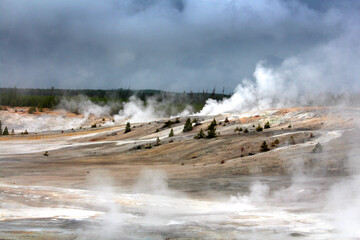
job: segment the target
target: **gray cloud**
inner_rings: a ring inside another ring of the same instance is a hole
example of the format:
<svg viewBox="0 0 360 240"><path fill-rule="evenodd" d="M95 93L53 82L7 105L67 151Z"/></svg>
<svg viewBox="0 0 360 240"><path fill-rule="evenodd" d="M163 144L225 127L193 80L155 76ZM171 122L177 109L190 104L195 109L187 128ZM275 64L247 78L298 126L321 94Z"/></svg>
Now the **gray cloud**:
<svg viewBox="0 0 360 240"><path fill-rule="evenodd" d="M220 90L224 85L229 92L245 77L251 77L257 63L266 59L269 65L278 65L286 59L338 38L347 33L349 29L359 24L357 16L359 4L349 1L297 1L271 0L247 1L201 0L115 0L109 1L81 0L77 1L65 0L46 1L42 0L1 0L0 5L0 86L37 87L47 87L52 86L70 88L117 88L130 86L134 88L154 88L179 91L186 90L211 90L215 84Z"/></svg>

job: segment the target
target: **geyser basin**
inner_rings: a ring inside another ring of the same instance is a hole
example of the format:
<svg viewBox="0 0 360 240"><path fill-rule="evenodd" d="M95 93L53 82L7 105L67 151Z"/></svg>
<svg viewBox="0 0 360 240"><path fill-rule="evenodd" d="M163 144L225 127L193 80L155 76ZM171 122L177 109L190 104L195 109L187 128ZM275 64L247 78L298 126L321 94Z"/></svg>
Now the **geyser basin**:
<svg viewBox="0 0 360 240"><path fill-rule="evenodd" d="M287 239L300 236L306 239L330 239L337 236L333 231L334 227L326 214L322 214L322 201L327 188L340 178L318 178L300 182L295 182L288 178L280 177L235 177L213 179L213 181L227 183L222 192L211 190L205 191L200 189L203 182L192 183L193 190L200 191L203 197L199 199L163 186L167 182L161 182L158 189L153 188L151 193L137 192L136 187L131 192L108 185L95 187L91 190L82 190L48 187L29 187L25 186L1 185L2 201L0 213L1 219L1 229L0 236L15 239L26 233L38 237L42 237L54 235L64 239L94 239L99 237L103 239L117 239L119 235L123 239L137 239L141 238L160 239L168 238L172 239L181 238L232 238L239 239L243 238L262 239ZM168 184L176 186L178 182ZM235 194L233 189L240 189Z"/></svg>

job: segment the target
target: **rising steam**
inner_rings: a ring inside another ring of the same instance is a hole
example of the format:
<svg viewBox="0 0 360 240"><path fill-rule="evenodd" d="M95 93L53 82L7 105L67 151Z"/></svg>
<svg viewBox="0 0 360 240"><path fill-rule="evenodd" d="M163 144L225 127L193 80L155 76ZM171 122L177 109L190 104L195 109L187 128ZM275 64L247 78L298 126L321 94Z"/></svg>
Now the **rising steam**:
<svg viewBox="0 0 360 240"><path fill-rule="evenodd" d="M278 67L267 67L265 62L258 63L253 74L255 81L245 79L236 87L235 92L230 98L218 102L212 99L208 100L205 106L199 113L201 115L214 115L226 112L235 112L294 106L319 105L325 104L326 105L333 104L331 97L337 96L359 91L360 87L360 81L357 79L360 74L360 48L357 41L359 34L358 30L349 29L345 35L322 46L314 48L300 55L287 59Z"/></svg>

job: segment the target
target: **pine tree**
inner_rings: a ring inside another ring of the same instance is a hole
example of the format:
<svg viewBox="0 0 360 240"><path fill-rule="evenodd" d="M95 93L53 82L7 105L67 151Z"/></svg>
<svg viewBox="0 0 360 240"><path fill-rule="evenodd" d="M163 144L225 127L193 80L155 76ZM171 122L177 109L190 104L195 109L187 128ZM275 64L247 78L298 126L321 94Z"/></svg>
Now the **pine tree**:
<svg viewBox="0 0 360 240"><path fill-rule="evenodd" d="M9 135L8 129L7 126L6 126L3 132L3 135Z"/></svg>
<svg viewBox="0 0 360 240"><path fill-rule="evenodd" d="M154 146L158 146L161 145L161 139L160 141L159 137L157 137L156 142L154 145Z"/></svg>
<svg viewBox="0 0 360 240"><path fill-rule="evenodd" d="M323 151L323 149L322 145L318 142L315 146L313 150L311 151L314 153L319 153Z"/></svg>
<svg viewBox="0 0 360 240"><path fill-rule="evenodd" d="M212 125L216 126L217 124L216 119L215 121L215 117L211 123Z"/></svg>
<svg viewBox="0 0 360 240"><path fill-rule="evenodd" d="M163 128L170 128L171 126L174 122L173 122L170 120L166 121L163 125Z"/></svg>
<svg viewBox="0 0 360 240"><path fill-rule="evenodd" d="M34 114L36 112L36 108L34 107L30 107L28 110L29 115L30 114Z"/></svg>
<svg viewBox="0 0 360 240"><path fill-rule="evenodd" d="M270 124L269 121L265 123L267 124L264 125L264 129L266 129L270 128Z"/></svg>
<svg viewBox="0 0 360 240"><path fill-rule="evenodd" d="M261 146L260 149L261 152L265 152L270 150L266 142L267 141L264 141Z"/></svg>
<svg viewBox="0 0 360 240"><path fill-rule="evenodd" d="M207 130L208 136L207 134L207 138L215 138L216 136L216 123L215 118L214 120L209 126Z"/></svg>
<svg viewBox="0 0 360 240"><path fill-rule="evenodd" d="M200 129L199 133L193 138L198 139L205 138L206 137L203 131L203 129Z"/></svg>
<svg viewBox="0 0 360 240"><path fill-rule="evenodd" d="M173 129L171 129L169 135L169 137L173 137L174 136L174 132Z"/></svg>
<svg viewBox="0 0 360 240"><path fill-rule="evenodd" d="M264 130L263 129L259 123L258 126L256 129L256 131L260 132L260 131Z"/></svg>
<svg viewBox="0 0 360 240"><path fill-rule="evenodd" d="M250 131L246 128L245 127L244 133L248 133Z"/></svg>
<svg viewBox="0 0 360 240"><path fill-rule="evenodd" d="M2 135L2 124L0 119L0 135Z"/></svg>
<svg viewBox="0 0 360 240"><path fill-rule="evenodd" d="M230 122L229 121L227 116L224 121L226 123Z"/></svg>
<svg viewBox="0 0 360 240"><path fill-rule="evenodd" d="M296 143L296 142L293 136L292 135L289 139L289 143L293 145L297 144Z"/></svg>
<svg viewBox="0 0 360 240"><path fill-rule="evenodd" d="M192 125L191 120L189 117L186 121L185 126L184 124L183 132L188 132L192 130L193 129Z"/></svg>
<svg viewBox="0 0 360 240"><path fill-rule="evenodd" d="M131 131L131 127L130 122L127 122L125 129L125 132L123 133L127 133Z"/></svg>

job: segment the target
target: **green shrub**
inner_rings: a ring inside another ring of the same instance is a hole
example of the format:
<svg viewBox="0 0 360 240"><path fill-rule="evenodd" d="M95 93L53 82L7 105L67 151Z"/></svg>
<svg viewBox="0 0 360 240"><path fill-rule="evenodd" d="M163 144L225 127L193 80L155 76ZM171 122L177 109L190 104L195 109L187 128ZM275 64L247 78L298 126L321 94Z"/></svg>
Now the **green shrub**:
<svg viewBox="0 0 360 240"><path fill-rule="evenodd" d="M245 127L244 133L248 133L250 131L246 128Z"/></svg>
<svg viewBox="0 0 360 240"><path fill-rule="evenodd" d="M175 123L170 120L169 120L165 122L164 123L162 128L170 128L172 125L173 124Z"/></svg>
<svg viewBox="0 0 360 240"><path fill-rule="evenodd" d="M192 126L191 119L189 118L187 118L186 122L183 129L183 132L187 132L192 131L193 127Z"/></svg>
<svg viewBox="0 0 360 240"><path fill-rule="evenodd" d="M36 112L36 108L34 107L30 107L28 110L29 115L30 114L34 114Z"/></svg>
<svg viewBox="0 0 360 240"><path fill-rule="evenodd" d="M169 135L169 137L173 137L174 136L174 132L173 129L171 129Z"/></svg>
<svg viewBox="0 0 360 240"><path fill-rule="evenodd" d="M265 126L264 124L264 129L269 129L270 127L270 123L268 122L270 121L266 122Z"/></svg>
<svg viewBox="0 0 360 240"><path fill-rule="evenodd" d="M155 146L157 146L161 145L161 140L159 138L158 136L154 145Z"/></svg>
<svg viewBox="0 0 360 240"><path fill-rule="evenodd" d="M259 132L263 130L263 129L259 123L258 126L256 129L257 132Z"/></svg>
<svg viewBox="0 0 360 240"><path fill-rule="evenodd" d="M200 129L199 133L193 138L198 139L205 138L206 137L203 131L203 129Z"/></svg>
<svg viewBox="0 0 360 240"><path fill-rule="evenodd" d="M130 122L127 122L124 133L127 133L131 131L131 127Z"/></svg>
<svg viewBox="0 0 360 240"><path fill-rule="evenodd" d="M292 145L296 144L296 142L293 136L292 135L289 139L289 144L293 144Z"/></svg>
<svg viewBox="0 0 360 240"><path fill-rule="evenodd" d="M322 145L318 142L315 146L313 150L311 151L314 153L319 153L323 151L323 149Z"/></svg>
<svg viewBox="0 0 360 240"><path fill-rule="evenodd" d="M215 138L217 136L216 131L216 123L215 118L212 123L208 126L207 133L207 138Z"/></svg>
<svg viewBox="0 0 360 240"><path fill-rule="evenodd" d="M211 123L212 125L216 126L217 124L216 119L215 121L215 117Z"/></svg>
<svg viewBox="0 0 360 240"><path fill-rule="evenodd" d="M266 142L267 141L264 141L261 146L260 149L261 152L265 152L270 150Z"/></svg>
<svg viewBox="0 0 360 240"><path fill-rule="evenodd" d="M5 128L3 132L3 135L9 135L8 129L6 125Z"/></svg>

